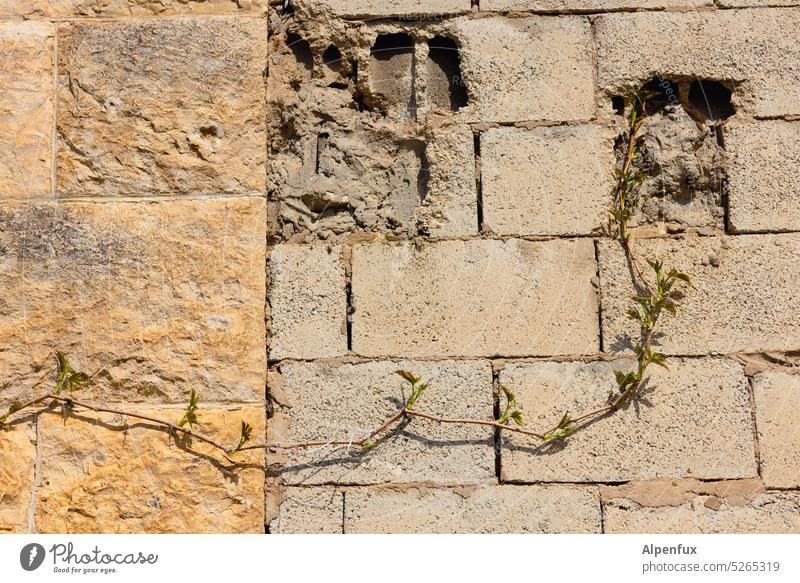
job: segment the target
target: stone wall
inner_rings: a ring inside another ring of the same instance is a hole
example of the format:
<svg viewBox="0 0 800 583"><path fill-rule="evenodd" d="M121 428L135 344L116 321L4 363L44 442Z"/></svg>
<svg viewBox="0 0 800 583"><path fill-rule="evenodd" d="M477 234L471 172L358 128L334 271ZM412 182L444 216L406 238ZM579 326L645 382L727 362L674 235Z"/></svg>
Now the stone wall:
<svg viewBox="0 0 800 583"><path fill-rule="evenodd" d="M634 231L636 249L683 269L694 282L658 337L671 369L653 371L646 396L566 441L544 447L485 427L444 425L421 419L405 422L370 451L344 447L241 454L236 465L209 447L124 416L55 407L19 416L0 436L0 532L800 532L800 376L800 294L800 2L782 0L33 0L0 1L0 406L41 393L52 380L52 351L64 351L75 367L95 374L81 398L168 419L178 419L192 389L201 393L201 430L234 441L242 419L253 425L256 440L349 439L376 425L401 404L403 383L392 371L405 368L432 382L419 407L438 416L488 418L499 416L501 383L518 393L530 428L544 428L563 413L600 406L614 389L613 370L630 364L633 329L625 315L633 289L624 253L608 232L614 165L634 92L648 86L664 103L643 125L645 182Z"/></svg>

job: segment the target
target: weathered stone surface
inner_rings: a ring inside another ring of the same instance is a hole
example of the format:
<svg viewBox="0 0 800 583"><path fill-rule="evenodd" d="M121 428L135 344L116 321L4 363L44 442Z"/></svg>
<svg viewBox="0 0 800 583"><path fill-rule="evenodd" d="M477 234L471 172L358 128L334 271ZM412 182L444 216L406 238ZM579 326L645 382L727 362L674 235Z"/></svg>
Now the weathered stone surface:
<svg viewBox="0 0 800 583"><path fill-rule="evenodd" d="M678 240L634 240L635 253L643 257L663 258L667 267L675 267L691 276L693 287L685 288L675 316L666 315L658 324L660 335L657 343L659 351L675 354L696 354L796 350L800 344L800 322L797 317L800 307L800 297L796 292L800 268L800 237L793 235L756 235L735 237L697 237ZM638 329L625 313L631 306L632 287L625 258L619 243L604 240L600 245L600 274L602 293L604 346L613 353L630 349L630 339L637 337Z"/></svg>
<svg viewBox="0 0 800 583"><path fill-rule="evenodd" d="M716 0L719 5L723 7L765 7L769 6L773 7L788 6L796 6L800 5L799 0Z"/></svg>
<svg viewBox="0 0 800 583"><path fill-rule="evenodd" d="M343 514L343 491L332 488L293 488L286 488L278 517L270 525L270 532L274 534L342 534Z"/></svg>
<svg viewBox="0 0 800 583"><path fill-rule="evenodd" d="M588 20L580 17L554 17L542 16L513 19L498 17L492 18L461 20L452 25L452 31L459 41L461 57L461 70L469 91L471 104L462 110L464 118L472 121L495 122L542 120L562 121L591 119L594 113L592 42Z"/></svg>
<svg viewBox="0 0 800 583"><path fill-rule="evenodd" d="M755 9L744 13L728 10L681 12L645 12L602 15L595 22L597 45L599 87L610 96L618 93L629 94L657 74L666 77L684 77L727 81L735 84L733 103L737 110L757 116L800 114L800 86L796 82L800 69L800 43L798 37L800 26L800 11L781 9Z"/></svg>
<svg viewBox="0 0 800 583"><path fill-rule="evenodd" d="M800 188L800 123L779 121L765 121L760 123L738 124L727 124L723 126L725 149L729 157L728 168L729 225L735 232L782 231L800 230L800 206L797 202L796 194Z"/></svg>
<svg viewBox="0 0 800 583"><path fill-rule="evenodd" d="M263 450L236 453L237 467L212 447L195 440L187 444L180 440L177 444L169 434L149 423L122 419L115 415L80 412L65 419L59 412L40 416L41 485L38 490L35 522L38 533L263 533L264 513L264 487ZM238 441L241 419L252 425L255 440L264 435L264 409L254 407L228 411L203 409L198 414L204 432L232 447ZM181 416L179 408L141 411L147 415L173 421Z"/></svg>
<svg viewBox="0 0 800 583"><path fill-rule="evenodd" d="M581 430L566 442L539 446L523 436L503 435L502 479L512 481L622 481L660 477L693 476L704 479L741 478L757 474L746 378L739 364L720 359L669 359L670 371L648 369L648 390L639 401ZM500 382L516 393L524 408L527 425L544 431L555 425L565 412L577 416L603 406L615 388L614 370L630 371L634 361L622 360L615 362L578 363L525 363L508 365L501 371Z"/></svg>
<svg viewBox="0 0 800 583"><path fill-rule="evenodd" d="M404 491L384 489L353 489L346 492L345 533L600 533L600 509L597 491L593 488L550 486L495 486L485 485L454 490L414 488Z"/></svg>
<svg viewBox="0 0 800 583"><path fill-rule="evenodd" d="M264 314L265 280L265 203L258 197L199 200L97 203L69 202L54 204L6 203L0 206L0 246L5 250L0 260L0 298L0 370L8 387L0 397L0 404L32 392L32 382L42 374L37 365L53 366L50 350L62 350L78 370L98 373L82 394L108 401L184 402L193 387L207 400L263 401L266 361Z"/></svg>
<svg viewBox="0 0 800 583"><path fill-rule="evenodd" d="M598 349L597 297L591 282L596 272L592 241L581 240L534 242L516 240L442 241L418 248L409 244L361 244L353 247L353 351L363 355L437 356L548 355L590 353Z"/></svg>
<svg viewBox="0 0 800 583"><path fill-rule="evenodd" d="M153 195L263 192L265 185L265 99L263 75L266 65L266 23L259 18L214 18L100 22L66 25L59 30L58 176L58 192L62 195Z"/></svg>
<svg viewBox="0 0 800 583"><path fill-rule="evenodd" d="M51 182L55 91L54 76L54 26L48 23L16 22L0 22L0 120L0 197L50 196L51 192Z"/></svg>
<svg viewBox="0 0 800 583"><path fill-rule="evenodd" d="M800 532L800 493L765 491L759 479L707 483L691 480L632 483L624 486L601 488L601 497L604 502L604 533L614 533L793 533Z"/></svg>
<svg viewBox="0 0 800 583"><path fill-rule="evenodd" d="M797 426L800 420L800 376L786 374L775 372L766 372L756 375L753 379L757 426L761 465L761 474L767 487L774 488L797 488L800 484L800 433Z"/></svg>
<svg viewBox="0 0 800 583"><path fill-rule="evenodd" d="M387 16L399 15L422 20L434 19L437 15L466 13L470 11L471 5L470 0L405 0L401 3L390 0L304 0L310 4L327 6L337 15L346 17Z"/></svg>
<svg viewBox="0 0 800 583"><path fill-rule="evenodd" d="M268 0L3 0L0 10L0 16L27 17L110 16L137 16L187 13L198 14L211 14L245 12L264 12L268 4Z"/></svg>
<svg viewBox="0 0 800 583"><path fill-rule="evenodd" d="M595 126L582 125L573 127L565 126L532 129L508 128L491 129L481 136L481 175L485 225L495 233L502 235L577 235L595 233L608 223L609 196L613 188L613 176L609 171L615 164L613 149L615 131Z"/></svg>
<svg viewBox="0 0 800 583"><path fill-rule="evenodd" d="M31 423L19 422L12 425L8 429L0 430L0 533L21 533L28 532L29 524L28 516L35 476L36 438L35 429Z"/></svg>
<svg viewBox="0 0 800 583"><path fill-rule="evenodd" d="M347 343L345 274L341 246L313 246L277 245L270 250L270 284L269 295L272 320L271 326L270 359L275 360L286 358L317 358L338 356L347 353Z"/></svg>
<svg viewBox="0 0 800 583"><path fill-rule="evenodd" d="M408 383L393 373L398 369L410 370L430 382L431 386L417 404L419 409L434 415L491 419L493 414L491 368L488 362L403 362L347 364L289 363L280 366L285 393L291 407L288 411L289 426L283 441L303 441L337 437L341 439L358 438L376 428L402 405L402 396L408 397ZM282 474L283 480L289 484L415 482L428 482L452 484L473 483L494 477L494 455L491 429L486 427L446 425L423 419L415 419L409 424L402 424L400 431L388 432L375 448L365 452L357 447L324 447L308 450L289 450Z"/></svg>
<svg viewBox="0 0 800 583"><path fill-rule="evenodd" d="M480 11L550 11L554 12L571 11L584 11L589 12L610 11L624 9L654 9L677 8L697 8L703 6L709 6L714 4L714 0L481 0Z"/></svg>

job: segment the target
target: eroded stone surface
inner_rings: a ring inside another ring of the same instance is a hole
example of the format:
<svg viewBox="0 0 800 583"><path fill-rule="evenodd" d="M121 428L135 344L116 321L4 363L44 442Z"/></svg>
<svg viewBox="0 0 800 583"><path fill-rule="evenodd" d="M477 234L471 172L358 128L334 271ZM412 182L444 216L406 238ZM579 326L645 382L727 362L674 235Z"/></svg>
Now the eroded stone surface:
<svg viewBox="0 0 800 583"><path fill-rule="evenodd" d="M684 239L634 240L634 250L640 257L663 258L667 268L676 267L691 277L692 286L683 288L684 297L679 300L676 316L665 315L658 325L660 336L656 344L661 352L676 354L696 354L795 350L800 344L800 323L796 317L800 307L800 298L796 293L796 282L800 273L800 238L794 235L756 235L733 237L691 237ZM628 351L639 330L625 313L632 305L630 297L635 294L628 275L629 269L622 249L618 242L601 241L599 246L600 274L602 292L604 347L611 352Z"/></svg>
<svg viewBox="0 0 800 583"><path fill-rule="evenodd" d="M404 491L384 489L351 489L346 492L345 533L600 533L600 511L597 493L594 488L547 486L494 486L484 485L453 490L421 488L414 488Z"/></svg>
<svg viewBox="0 0 800 583"><path fill-rule="evenodd" d="M54 25L42 22L0 22L0 116L0 197L16 197L47 196L51 195L51 182L55 88L54 79Z"/></svg>
<svg viewBox="0 0 800 583"><path fill-rule="evenodd" d="M266 66L266 23L258 18L177 19L80 23L59 28L58 191L61 195L133 195L203 194L263 192L265 185L265 97L263 76Z"/></svg>
<svg viewBox="0 0 800 583"><path fill-rule="evenodd" d="M591 353L598 349L597 297L591 282L596 273L593 244L588 239L564 241L532 242L519 240L443 241L419 247L408 244L360 244L353 247L353 351L365 356L398 355L413 357L442 355L455 356L529 355Z"/></svg>
<svg viewBox="0 0 800 583"><path fill-rule="evenodd" d="M432 19L439 15L465 13L470 11L471 4L469 0L407 0L403 2L396 2L392 0L301 0L305 3L328 6L337 15L348 17L381 16L386 17L396 15L404 16L421 20Z"/></svg>
<svg viewBox="0 0 800 583"><path fill-rule="evenodd" d="M800 484L800 432L798 428L800 404L800 376L771 372L757 374L753 379L753 387L756 410L756 422L760 451L761 471L765 484L771 488L797 488Z"/></svg>
<svg viewBox="0 0 800 583"><path fill-rule="evenodd" d="M241 12L263 12L268 4L267 0L4 0L0 10L0 16L28 17L109 16L139 16L187 13L198 14L215 14Z"/></svg>
<svg viewBox="0 0 800 583"><path fill-rule="evenodd" d="M508 433L503 438L501 478L513 481L622 481L669 476L692 476L705 479L742 478L757 475L746 378L740 365L719 359L669 359L670 371L648 369L649 380L645 393L639 401L581 430L564 443L554 442L539 447L529 439ZM544 430L554 426L566 411L575 417L603 406L615 389L614 370L628 371L636 365L633 361L622 360L615 362L578 363L524 363L507 365L500 373L500 382L515 392L524 409L527 426Z"/></svg>
<svg viewBox="0 0 800 583"><path fill-rule="evenodd" d="M342 534L343 514L343 495L341 490L330 488L300 488L293 487L285 489L278 517L270 523L270 533L277 534Z"/></svg>
<svg viewBox="0 0 800 583"><path fill-rule="evenodd" d="M35 476L36 440L36 431L32 424L24 421L14 422L8 429L0 429L0 533L28 533L29 525L28 516ZM3 415L7 409L2 408Z"/></svg>
<svg viewBox="0 0 800 583"><path fill-rule="evenodd" d="M0 370L8 387L0 397L2 403L44 389L33 389L33 382L55 365L50 351L63 351L76 369L96 374L82 394L108 401L184 402L193 387L207 400L263 401L266 361L264 314L265 280L265 206L262 198L247 197L189 201L118 203L3 204L0 208L0 232L2 285L0 311Z"/></svg>
<svg viewBox="0 0 800 583"><path fill-rule="evenodd" d="M399 408L409 395L409 384L393 372L398 369L410 370L432 384L418 403L421 411L435 415L491 419L493 414L491 368L488 362L413 362L403 361L353 364L287 363L279 367L284 382L283 390L288 400L288 429L284 436L273 436L277 440L290 442L333 438L356 439L376 428ZM474 426L443 425L424 419L415 419L410 423L402 423L399 431L387 432L374 448L365 452L357 447L323 447L306 450L289 450L281 476L289 484L415 482L429 482L451 484L473 483L494 477L494 454L491 429Z"/></svg>
<svg viewBox="0 0 800 583"><path fill-rule="evenodd" d="M482 11L509 11L516 10L521 11L528 10L560 12L565 10L594 12L599 11L610 11L622 9L654 9L677 8L697 8L703 6L710 6L714 4L714 0L482 0L480 7Z"/></svg>
<svg viewBox="0 0 800 583"><path fill-rule="evenodd" d="M264 487L263 450L241 452L235 456L238 466L230 462L217 450L196 440L187 444L179 439L177 444L168 433L146 422L127 421L115 415L80 412L65 419L57 412L40 416L41 484L38 490L35 522L38 533L263 533L264 513ZM198 413L203 432L231 447L238 442L241 420L251 423L255 440L264 435L264 409L254 407L228 411L204 409ZM182 415L179 409L142 410L146 415L174 421Z"/></svg>

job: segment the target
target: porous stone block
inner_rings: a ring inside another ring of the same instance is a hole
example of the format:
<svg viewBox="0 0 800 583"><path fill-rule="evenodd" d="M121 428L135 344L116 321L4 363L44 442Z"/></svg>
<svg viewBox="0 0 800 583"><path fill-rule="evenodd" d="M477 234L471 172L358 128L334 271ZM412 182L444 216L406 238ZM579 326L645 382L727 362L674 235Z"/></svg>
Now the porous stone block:
<svg viewBox="0 0 800 583"><path fill-rule="evenodd" d="M454 489L413 488L403 491L365 488L349 490L346 495L345 520L345 533L600 533L600 507L596 489L564 486L540 486L484 485Z"/></svg>
<svg viewBox="0 0 800 583"><path fill-rule="evenodd" d="M53 351L62 351L77 370L95 374L80 395L110 401L184 402L194 387L205 400L264 401L266 358L264 315L265 281L265 201L258 197L174 201L118 202L5 203L0 206L0 282L0 346L0 368L10 384L0 396L0 404L49 389L55 380ZM49 381L33 390L33 384L50 370Z"/></svg>
<svg viewBox="0 0 800 583"><path fill-rule="evenodd" d="M761 466L761 474L767 487L772 488L797 488L800 484L800 432L797 427L800 419L800 376L774 372L765 372L753 376L753 386Z"/></svg>
<svg viewBox="0 0 800 583"><path fill-rule="evenodd" d="M270 250L270 285L269 294L271 319L270 360L277 360L285 358L319 358L339 356L347 352L347 308L345 275L341 246L319 245L315 246L277 245Z"/></svg>
<svg viewBox="0 0 800 583"><path fill-rule="evenodd" d="M262 19L218 17L109 21L67 24L59 28L58 167L58 195L120 195L225 194L262 192L265 188L265 112L266 24Z"/></svg>
<svg viewBox="0 0 800 583"><path fill-rule="evenodd" d="M375 16L387 17L392 16L398 16L418 20L435 20L446 14L456 14L469 12L471 8L471 0L406 0L402 2L395 2L391 0L309 0L309 3L330 8L335 15L353 18Z"/></svg>
<svg viewBox="0 0 800 583"><path fill-rule="evenodd" d="M788 234L729 237L692 237L685 239L633 239L634 253L641 257L663 259L665 268L674 267L690 275L692 286L681 286L683 297L677 301L677 315L664 313L658 324L657 350L675 355L796 350L800 344L800 322L797 318L800 306L796 283L800 274L800 237ZM599 246L604 345L611 352L629 351L632 338L638 338L639 329L626 313L633 304L631 298L634 294L627 262L619 242L602 241ZM650 268L642 262L649 276Z"/></svg>
<svg viewBox="0 0 800 583"><path fill-rule="evenodd" d="M51 183L55 95L54 66L54 26L44 22L7 22L0 22L0 120L0 197L31 197L51 195Z"/></svg>
<svg viewBox="0 0 800 583"><path fill-rule="evenodd" d="M582 235L597 232L608 224L610 200L613 184L613 176L609 169L615 166L613 147L615 132L610 129L589 125L538 128L530 130L518 128L501 128L491 129L481 135L481 170L484 225L498 235Z"/></svg>
<svg viewBox="0 0 800 583"><path fill-rule="evenodd" d="M3 0L0 10L0 17L59 17L82 16L86 17L99 16L136 16L165 15L186 13L195 14L214 14L248 12L265 12L269 0Z"/></svg>
<svg viewBox="0 0 800 583"><path fill-rule="evenodd" d="M371 362L356 364L287 363L280 366L285 397L288 401L288 429L282 441L293 442L312 440L357 440L375 429L400 408L409 395L409 384L393 372L398 369L410 370L432 384L417 403L416 409L430 414L461 418L493 419L491 367L488 362L403 362ZM491 427L442 424L417 417L377 437L375 448L364 450L357 446L324 446L303 450L289 450L280 476L288 484L315 484L330 483L357 484L425 482L452 484L474 483L494 477L494 452Z"/></svg>
<svg viewBox="0 0 800 583"><path fill-rule="evenodd" d="M58 412L40 415L41 484L38 488L35 521L37 533L260 533L264 527L264 455L262 450L250 450L235 454L235 463L229 462L220 451L195 439L173 438L168 432L149 422L104 413L98 414L78 410L66 418ZM241 420L251 423L255 440L263 439L265 416L264 408L255 407L229 411L201 409L198 414L204 433L232 448L239 440ZM175 422L183 414L180 409L141 410L146 415Z"/></svg>
<svg viewBox="0 0 800 583"><path fill-rule="evenodd" d="M408 243L360 244L353 248L353 351L364 356L489 356L548 355L592 353L598 349L598 309L596 292L592 284L596 271L593 244L588 239L535 242L518 240L442 241L419 247Z"/></svg>
<svg viewBox="0 0 800 583"><path fill-rule="evenodd" d="M747 381L741 366L728 360L710 359L669 359L669 372L654 366L647 369L649 379L639 400L581 429L564 442L539 443L525 436L504 433L500 475L506 481L612 482L661 477L693 476L704 479L743 478L757 475ZM566 412L575 417L604 406L616 388L614 370L635 370L635 361L624 359L616 362L572 363L537 362L507 365L500 373L500 382L514 392L522 405L527 428L544 432L555 426Z"/></svg>
<svg viewBox="0 0 800 583"><path fill-rule="evenodd" d="M270 534L342 534L343 514L343 491L332 488L299 488L291 487L285 489L278 516L270 525Z"/></svg>
<svg viewBox="0 0 800 583"><path fill-rule="evenodd" d="M29 531L29 511L35 476L36 443L36 431L32 423L24 421L24 413L20 412L17 418L9 418L10 428L0 429L0 533L24 533ZM0 415L4 415L8 409L3 408ZM22 417L22 421L14 420Z"/></svg>
<svg viewBox="0 0 800 583"><path fill-rule="evenodd" d="M626 9L653 10L676 8L698 8L704 6L710 6L714 4L714 0L481 0L480 11L526 11L561 12L565 11L576 12L593 12L610 11Z"/></svg>

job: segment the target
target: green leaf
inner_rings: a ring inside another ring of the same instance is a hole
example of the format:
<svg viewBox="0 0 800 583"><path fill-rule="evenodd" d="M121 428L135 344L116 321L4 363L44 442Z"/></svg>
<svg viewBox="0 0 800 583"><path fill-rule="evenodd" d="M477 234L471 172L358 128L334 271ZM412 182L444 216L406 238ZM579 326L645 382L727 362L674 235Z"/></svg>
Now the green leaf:
<svg viewBox="0 0 800 583"><path fill-rule="evenodd" d="M361 444L362 448L366 450L372 449L378 445L378 441L366 441Z"/></svg>
<svg viewBox="0 0 800 583"><path fill-rule="evenodd" d="M505 386L501 384L500 387L503 392L506 399L509 403L516 400L515 395L512 391Z"/></svg>
<svg viewBox="0 0 800 583"><path fill-rule="evenodd" d="M524 425L524 423L522 419L522 413L519 411L513 411L515 412L511 413L510 418L520 427Z"/></svg>
<svg viewBox="0 0 800 583"><path fill-rule="evenodd" d="M419 382L421 378L408 371L404 370L396 370L395 373L403 378L411 384L414 385Z"/></svg>

